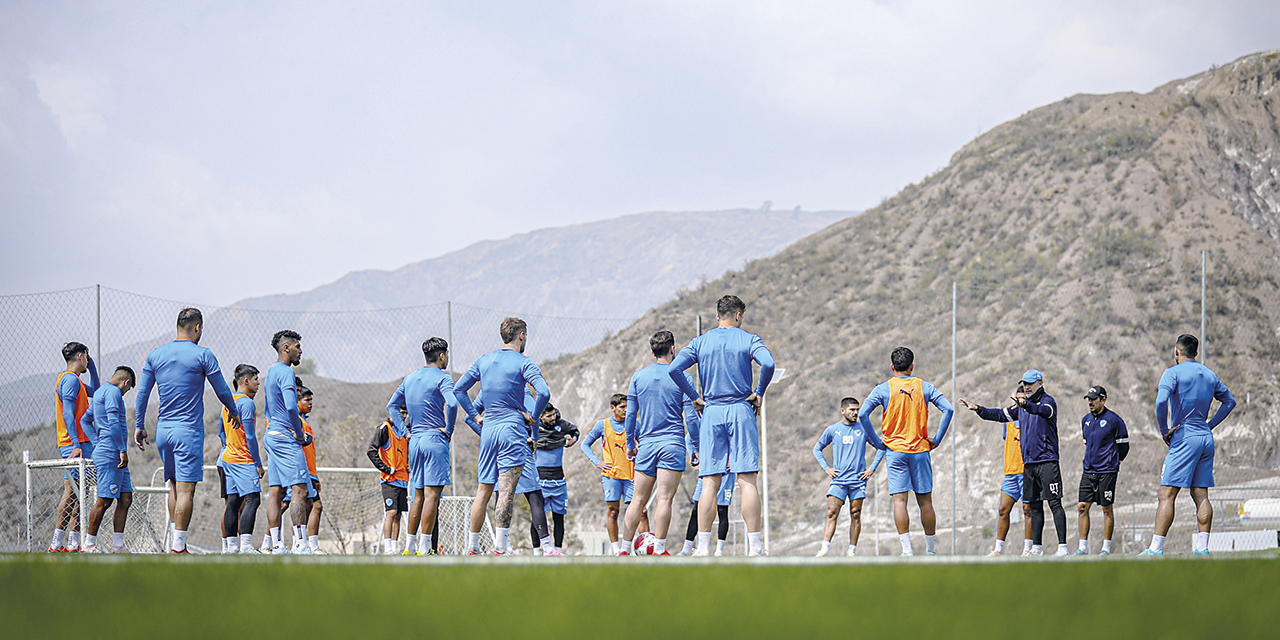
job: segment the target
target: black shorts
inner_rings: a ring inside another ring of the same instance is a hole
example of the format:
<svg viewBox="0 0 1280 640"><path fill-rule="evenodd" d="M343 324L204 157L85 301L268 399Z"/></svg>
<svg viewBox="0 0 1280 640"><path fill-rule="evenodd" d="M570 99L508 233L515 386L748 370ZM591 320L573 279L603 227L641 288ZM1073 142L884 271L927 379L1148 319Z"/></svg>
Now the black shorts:
<svg viewBox="0 0 1280 640"><path fill-rule="evenodd" d="M220 497L226 499L228 495L227 488L227 483L224 468L218 465L217 470L219 479Z"/></svg>
<svg viewBox="0 0 1280 640"><path fill-rule="evenodd" d="M1118 473L1092 473L1084 472L1081 478L1079 490L1079 502L1095 503L1101 506L1109 506L1114 503L1115 491Z"/></svg>
<svg viewBox="0 0 1280 640"><path fill-rule="evenodd" d="M381 486L385 511L407 512L408 508L408 497L407 488L403 487L398 487L384 483Z"/></svg>
<svg viewBox="0 0 1280 640"><path fill-rule="evenodd" d="M1047 461L1024 465L1024 484L1022 502L1033 503L1051 499L1062 499L1063 491L1059 461Z"/></svg>

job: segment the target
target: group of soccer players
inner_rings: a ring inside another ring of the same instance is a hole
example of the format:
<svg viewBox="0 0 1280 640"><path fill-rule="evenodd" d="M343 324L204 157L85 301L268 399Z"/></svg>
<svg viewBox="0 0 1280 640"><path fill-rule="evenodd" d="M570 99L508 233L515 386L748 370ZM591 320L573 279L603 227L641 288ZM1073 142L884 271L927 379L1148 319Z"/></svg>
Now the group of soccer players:
<svg viewBox="0 0 1280 640"><path fill-rule="evenodd" d="M264 476L268 481L266 553L317 553L320 501L313 432L306 418L314 396L293 373L302 353L301 336L290 329L277 332L270 341L277 358L262 377L254 365L237 365L230 389L212 352L199 344L204 324L200 311L189 307L178 314L176 339L150 352L139 376L129 366L118 367L104 385L84 344L68 343L62 350L68 367L56 380L55 430L63 458L92 457L97 477L97 496L82 546L77 539L75 472L67 473L50 551L99 551L96 537L105 511L116 502L111 550L124 551L124 526L132 496L123 395L137 386L133 441L142 450L149 442L144 420L153 388L160 396L155 437L169 491L172 553L185 553L196 484L203 480L203 396L206 380L223 406L218 474L224 498L223 553L255 553L253 530ZM665 555L674 499L685 469L695 466L699 482L683 555L711 556L711 527L721 520L716 556L723 552L729 503L737 486L747 533L747 556L763 555L758 480L760 457L757 416L774 371L774 359L760 337L741 329L745 303L728 294L717 302L717 326L677 351L673 334L660 330L648 341L654 362L632 374L626 393L612 396L610 413L583 438L583 454L599 469L613 553L628 556L638 533L652 532L651 554ZM546 556L562 556L566 502L563 450L576 445L580 432L550 404L551 391L537 365L526 354L527 324L509 317L499 327L503 346L476 359L456 382L448 372L449 344L435 336L422 344L425 365L404 378L387 404L387 416L370 442L369 458L381 473L385 508L383 553L396 553L401 513L409 512L406 555L429 555L438 551L438 511L443 488L451 483L450 446L459 407L480 442L475 493L464 552L478 555L487 506L495 495L495 554L512 554L510 531L515 495L523 494L531 507L533 546ZM912 556L907 494L914 493L925 535L925 554L937 553L930 452L943 442L955 409L937 388L913 375L915 354L904 346L889 354L893 376L873 389L862 403L850 396L840 400L840 420L823 430L812 451L830 481L821 555L828 555L839 515L847 502L851 521L848 555L855 555L867 482L884 462L903 556ZM1208 553L1214 429L1234 408L1234 398L1213 372L1195 360L1199 341L1183 334L1174 347L1175 364L1161 377L1157 399L1158 426L1169 448L1160 488L1156 533L1146 555L1161 555L1179 489L1190 488L1200 524L1194 552ZM1019 502L1028 518L1024 555L1040 555L1047 500L1058 535L1058 555L1068 555L1058 453L1057 404L1044 388L1043 375L1033 368L1023 375L1006 408L986 408L959 398L960 405L1004 426L1004 472L995 555L1002 554L1012 508ZM1087 553L1092 503L1104 510L1103 554L1110 554L1117 473L1129 449L1125 422L1106 407L1106 389L1094 385L1086 395L1090 407L1081 424L1086 448L1078 503L1080 554ZM930 403L942 413L936 435L927 433ZM293 544L286 547L280 531L286 511L293 529ZM255 397L264 394L264 417L259 428ZM878 450L869 468L866 463L867 444ZM1215 398L1222 404L1211 420L1207 413ZM687 369L697 366L701 392ZM877 407L882 413L878 429L870 421ZM602 456L590 449L600 440ZM474 403L468 392L480 386Z"/></svg>

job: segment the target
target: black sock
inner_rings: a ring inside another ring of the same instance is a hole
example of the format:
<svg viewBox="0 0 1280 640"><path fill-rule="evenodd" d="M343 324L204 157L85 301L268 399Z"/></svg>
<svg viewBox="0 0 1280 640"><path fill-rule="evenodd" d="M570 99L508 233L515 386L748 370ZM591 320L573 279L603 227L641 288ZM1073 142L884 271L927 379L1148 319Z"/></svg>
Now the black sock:
<svg viewBox="0 0 1280 640"><path fill-rule="evenodd" d="M1066 515L1060 498L1050 498L1048 502L1053 518L1057 534L1058 543L1065 546L1067 537L1066 522Z"/></svg>
<svg viewBox="0 0 1280 640"><path fill-rule="evenodd" d="M729 520L729 505L717 505L717 513L719 521L718 535L718 539L722 541L726 540L729 530L730 523Z"/></svg>
<svg viewBox="0 0 1280 640"><path fill-rule="evenodd" d="M530 530L532 543L532 547L536 549L540 547L541 543L538 534L536 526L531 523Z"/></svg>
<svg viewBox="0 0 1280 640"><path fill-rule="evenodd" d="M696 535L698 531L698 504L695 502L692 509L689 522L686 536L686 540L691 542L696 540Z"/></svg>
<svg viewBox="0 0 1280 640"><path fill-rule="evenodd" d="M1032 539L1033 545L1042 545L1042 539L1045 520L1042 501L1034 501L1028 505L1031 513L1032 533Z"/></svg>
<svg viewBox="0 0 1280 640"><path fill-rule="evenodd" d="M227 495L223 521L224 537L238 537L238 517L240 508L243 501L243 497L237 494L229 494Z"/></svg>
<svg viewBox="0 0 1280 640"><path fill-rule="evenodd" d="M554 543L557 548L562 548L565 531L565 514L552 513L552 515L554 534Z"/></svg>
<svg viewBox="0 0 1280 640"><path fill-rule="evenodd" d="M438 554L439 552L439 512L437 509L436 517L432 527L431 538L431 547L432 551Z"/></svg>
<svg viewBox="0 0 1280 640"><path fill-rule="evenodd" d="M531 517L534 536L539 539L547 537L549 532L545 508L545 502L541 491L535 491L530 493L526 494L531 511Z"/></svg>

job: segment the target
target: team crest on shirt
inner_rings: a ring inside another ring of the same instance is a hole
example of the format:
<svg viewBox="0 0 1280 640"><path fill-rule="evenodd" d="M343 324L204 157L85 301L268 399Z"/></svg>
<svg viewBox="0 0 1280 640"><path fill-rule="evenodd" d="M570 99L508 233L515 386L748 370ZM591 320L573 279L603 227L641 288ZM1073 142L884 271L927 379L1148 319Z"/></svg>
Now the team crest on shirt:
<svg viewBox="0 0 1280 640"><path fill-rule="evenodd" d="M1105 428L1107 425L1107 421L1105 420L1100 420L1099 423L1100 427Z"/></svg>

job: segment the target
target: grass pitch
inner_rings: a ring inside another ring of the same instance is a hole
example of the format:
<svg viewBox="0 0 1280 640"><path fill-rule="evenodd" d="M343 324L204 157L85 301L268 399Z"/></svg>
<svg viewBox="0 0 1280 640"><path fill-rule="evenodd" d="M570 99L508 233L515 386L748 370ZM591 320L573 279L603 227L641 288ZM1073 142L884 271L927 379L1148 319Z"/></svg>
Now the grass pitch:
<svg viewBox="0 0 1280 640"><path fill-rule="evenodd" d="M768 559L763 562L664 562L655 560L561 561L546 559L452 559L144 557L14 555L0 558L0 629L5 637L297 638L433 637L640 638L967 638L1239 638L1280 636L1280 561L1273 556L1202 559L1006 562L807 562L801 559Z"/></svg>

